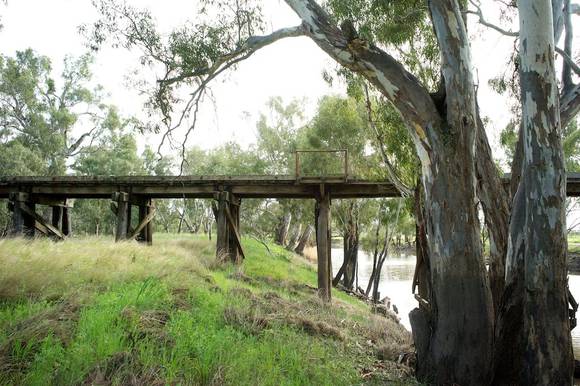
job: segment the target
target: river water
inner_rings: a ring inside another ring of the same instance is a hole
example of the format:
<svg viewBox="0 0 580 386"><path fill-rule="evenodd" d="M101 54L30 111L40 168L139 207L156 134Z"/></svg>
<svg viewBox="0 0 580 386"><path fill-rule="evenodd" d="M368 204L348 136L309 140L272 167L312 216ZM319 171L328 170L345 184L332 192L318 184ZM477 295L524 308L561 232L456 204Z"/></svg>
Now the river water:
<svg viewBox="0 0 580 386"><path fill-rule="evenodd" d="M401 324L410 331L410 325L408 315L411 310L416 307L417 303L411 292L411 286L415 265L415 254L410 254L400 253L391 255L385 262L381 275L381 281L379 287L381 297L388 296L393 304L398 308L398 314L401 319ZM358 261L359 259L358 274L359 286L365 290L372 270L372 256L359 249ZM343 257L343 248L332 248L332 265L334 276L342 265ZM570 275L569 280L570 290L576 300L580 302L580 275ZM580 359L580 325L572 331L573 346L576 359ZM580 315L577 316L580 321Z"/></svg>

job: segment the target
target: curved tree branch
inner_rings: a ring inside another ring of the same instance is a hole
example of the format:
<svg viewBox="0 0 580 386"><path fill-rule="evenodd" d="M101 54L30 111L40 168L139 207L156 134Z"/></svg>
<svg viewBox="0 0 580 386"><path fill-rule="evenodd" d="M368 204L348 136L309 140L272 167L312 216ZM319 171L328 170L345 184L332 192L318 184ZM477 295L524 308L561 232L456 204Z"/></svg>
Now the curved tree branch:
<svg viewBox="0 0 580 386"><path fill-rule="evenodd" d="M564 5L563 16L565 29L564 42L564 49L562 55L568 58L572 55L573 29L570 12L570 0L565 0ZM567 60L565 59L563 64L562 71L562 88L564 93L571 89L574 85L572 81L572 66L576 67L574 69L577 74L579 73L578 68L572 60Z"/></svg>
<svg viewBox="0 0 580 386"><path fill-rule="evenodd" d="M210 82L222 73L233 66L253 55L256 51L282 39L292 37L297 37L306 34L303 24L297 26L278 30L268 35L249 37L239 48L232 52L222 56L213 63L210 67L200 68L188 73L184 73L172 78L167 77L169 73L168 71L165 78L158 80L159 86L157 93L157 98L161 98L165 88L175 83L192 79L196 79L198 83L197 88L191 93L190 98L175 124L171 124L170 117L165 113L168 124L167 129L163 135L158 148L158 153L161 154L161 149L164 144L166 139L171 139L173 132L182 125L183 121L188 117L193 109L193 123L187 129L184 140L181 147L182 160L180 171L183 172L185 147L188 138L190 134L195 128L197 121L197 113L199 109L199 104Z"/></svg>
<svg viewBox="0 0 580 386"><path fill-rule="evenodd" d="M580 66L574 62L570 55L560 48L559 47L555 47L555 51L562 56L563 59L565 64L570 67L570 69L580 76Z"/></svg>
<svg viewBox="0 0 580 386"><path fill-rule="evenodd" d="M426 152L430 151L430 143L437 140L438 135L436 130L441 126L441 118L434 103L425 87L394 58L379 48L355 36L348 36L331 22L329 15L313 0L284 0L302 20L307 29L307 34L319 47L340 64L352 71L360 74L381 91L405 119L418 149L419 153L423 153L423 159Z"/></svg>
<svg viewBox="0 0 580 386"><path fill-rule="evenodd" d="M575 116L579 113L580 109L580 84L577 84L569 91L564 95L560 97L560 119L562 127L566 127Z"/></svg>
<svg viewBox="0 0 580 386"><path fill-rule="evenodd" d="M223 67L230 67L233 61L238 62L248 57L260 49L280 40L285 38L303 36L306 34L305 26L303 24L292 27L279 29L268 35L250 37L234 51L220 57L209 67L197 68L191 72L186 72L174 77L161 79L157 82L168 85L185 80L189 78L194 78L204 76L210 77L214 74L220 73Z"/></svg>
<svg viewBox="0 0 580 386"><path fill-rule="evenodd" d="M473 0L470 0L471 5L476 8L473 10L466 10L465 13L467 14L471 14L475 15L479 18L478 22L483 25L489 28L493 29L502 34L506 36L517 37L519 36L519 32L515 32L504 29L494 24L489 22L485 19L479 3Z"/></svg>

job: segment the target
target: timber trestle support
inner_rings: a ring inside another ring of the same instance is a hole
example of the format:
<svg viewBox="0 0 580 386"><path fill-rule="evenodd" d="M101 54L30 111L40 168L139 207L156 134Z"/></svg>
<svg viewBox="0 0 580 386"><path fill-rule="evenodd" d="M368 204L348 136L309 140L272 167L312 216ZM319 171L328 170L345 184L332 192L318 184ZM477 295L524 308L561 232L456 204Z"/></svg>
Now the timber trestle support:
<svg viewBox="0 0 580 386"><path fill-rule="evenodd" d="M331 302L332 274L331 243L331 197L328 189L324 184L320 184L320 194L316 197L315 216L316 239L317 251L317 264L318 290L319 296L324 302Z"/></svg>
<svg viewBox="0 0 580 386"><path fill-rule="evenodd" d="M111 197L111 209L116 216L117 221L115 233L115 241L132 240L134 239L140 242L152 245L153 237L153 232L152 221L155 215L155 208L151 198L133 195L127 192L121 191L113 193ZM138 214L136 227L132 227L132 206L138 206Z"/></svg>
<svg viewBox="0 0 580 386"><path fill-rule="evenodd" d="M318 276L319 296L326 301L331 301L331 199L395 197L400 197L400 192L389 181L371 181L354 178L348 174L346 165L343 174L320 177L303 175L249 176L136 176L117 177L97 176L20 177L0 177L0 199L9 199L9 206L12 211L12 234L32 237L36 234L46 234L56 239L63 239L71 234L71 224L70 213L73 199L111 199L111 206L116 218L115 237L117 241L134 239L148 244L152 244L155 210L153 199L214 199L213 206L217 227L217 238L216 253L219 258L238 263L242 262L245 257L240 240L240 211L242 201L246 199L316 199L315 217L318 261ZM568 196L580 196L580 175L568 174ZM48 209L38 209L42 204L51 207L52 213L47 213Z"/></svg>
<svg viewBox="0 0 580 386"><path fill-rule="evenodd" d="M26 192L17 191L9 194L8 208L12 213L11 235L32 238L38 233L58 240L62 240L71 235L71 224L70 211L74 204L74 200L63 198L51 198L30 194ZM41 214L37 213L37 205L47 206L51 208L49 215L51 217L50 221L46 220Z"/></svg>
<svg viewBox="0 0 580 386"><path fill-rule="evenodd" d="M216 250L216 257L221 260L237 263L241 263L245 256L241 243L240 230L240 213L241 199L232 194L230 191L220 190L214 194L215 201L212 206L217 225Z"/></svg>
<svg viewBox="0 0 580 386"><path fill-rule="evenodd" d="M135 239L152 244L152 221L155 211L152 199L215 199L213 207L218 229L217 246L217 256L239 263L245 257L240 242L240 205L242 199L316 199L315 219L318 259L318 284L320 297L327 302L331 300L331 199L401 197L399 190L390 181L372 181L353 178L348 169L348 154L345 153L345 170L340 175L318 176L302 175L298 156L295 175L249 176L129 176L120 177L108 176L53 176L49 177L27 176L0 177L0 199L9 199L8 206L12 212L12 235L32 237L37 233L44 234L59 240L71 235L71 217L72 199L112 199L112 208L117 219L115 240ZM580 197L580 173L567 173L567 196ZM52 206L51 220L47 221L37 212L40 205ZM138 220L135 227L131 227L131 206L138 206ZM502 180L504 186L509 186L510 180L509 175L505 175Z"/></svg>

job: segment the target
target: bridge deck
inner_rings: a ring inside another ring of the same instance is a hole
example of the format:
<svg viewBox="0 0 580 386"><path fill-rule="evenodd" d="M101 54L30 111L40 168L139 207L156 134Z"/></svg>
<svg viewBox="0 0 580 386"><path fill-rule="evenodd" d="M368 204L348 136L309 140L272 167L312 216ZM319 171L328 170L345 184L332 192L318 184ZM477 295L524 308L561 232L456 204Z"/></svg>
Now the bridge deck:
<svg viewBox="0 0 580 386"><path fill-rule="evenodd" d="M369 181L334 177L322 178L303 178L298 180L293 176L146 176L111 177L68 176L64 177L0 177L0 198L7 198L10 192L20 191L38 195L59 196L70 198L110 198L113 192L123 191L152 198L212 198L217 190L227 190L241 198L315 198L320 191L320 185L324 184L329 193L335 198L376 197L395 197L400 195L391 182L381 181Z"/></svg>
<svg viewBox="0 0 580 386"><path fill-rule="evenodd" d="M279 176L128 176L118 177L96 176L30 177L0 177L0 198L8 198L10 192L25 192L35 195L72 198L110 198L113 192L124 191L133 195L154 198L213 198L216 191L227 190L241 198L316 198L320 192L320 184L334 198L396 197L400 195L396 188L389 181L372 181L341 177L311 178L302 178L298 180L293 176L281 175ZM580 196L580 173L568 173L567 192L568 196ZM510 182L507 174L503 181Z"/></svg>
<svg viewBox="0 0 580 386"><path fill-rule="evenodd" d="M331 217L330 206L331 198L396 197L400 194L391 183L386 181L369 181L339 177L297 179L293 176L156 176L105 177L68 176L64 177L0 177L0 198L10 198L9 207L12 212L12 223L11 234L34 237L36 232L59 239L65 239L72 233L69 198L99 198L111 200L111 208L116 216L115 240L135 239L150 244L154 241L152 223L155 212L153 198L214 198L217 202L212 205L216 221L216 256L221 259L227 258L238 264L244 256L240 240L240 198L313 198L317 200L315 218L318 264L318 294L327 302L331 297ZM567 191L569 196L580 196L580 174L569 174L567 180ZM50 221L35 211L36 204L52 206L52 215ZM139 206L138 224L131 224L131 206ZM504 176L504 183L509 184L509 176Z"/></svg>

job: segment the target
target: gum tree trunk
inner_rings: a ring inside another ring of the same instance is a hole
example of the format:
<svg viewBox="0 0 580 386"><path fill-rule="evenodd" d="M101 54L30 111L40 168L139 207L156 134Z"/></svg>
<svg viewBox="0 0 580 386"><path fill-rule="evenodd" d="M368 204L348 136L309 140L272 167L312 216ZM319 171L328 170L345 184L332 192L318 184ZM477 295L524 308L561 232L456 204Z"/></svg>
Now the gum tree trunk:
<svg viewBox="0 0 580 386"><path fill-rule="evenodd" d="M356 275L356 271L358 260L358 248L359 240L358 227L348 232L344 236L343 242L344 244L344 267L345 265L343 280L343 285L348 289L352 289Z"/></svg>
<svg viewBox="0 0 580 386"><path fill-rule="evenodd" d="M572 56L570 6L569 0L520 0L523 114L521 155L522 177L515 175L513 181L519 183L508 228L507 215L509 200L503 198L483 128L478 116L469 42L465 26L466 15L459 7L469 2L454 0L427 0L427 4L441 54L442 89L437 99L394 57L357 34L351 21L341 20L341 29L316 0L284 0L301 20L299 25L280 29L264 36L251 36L238 43L233 51L214 59L210 65L190 71L176 71L166 64L168 72L159 85L162 91L172 84L206 84L222 72L262 48L282 39L306 36L343 67L366 78L400 113L412 139L422 167L422 186L424 197L425 252L428 257L428 272L423 274L432 291L411 317L418 354L418 376L430 384L484 385L490 383L494 321L493 314L500 312L496 335L500 364L516 375L516 383L543 384L567 384L570 358L568 327L564 316L565 246L562 235L564 222L562 204L564 175L558 125L565 126L580 110L580 84L572 84L571 62L563 66L562 91L559 116L553 61L554 40L566 29L563 59ZM481 201L490 233L492 251L489 283L483 262L477 208ZM330 272L329 250L319 246L318 255L323 257L319 271L320 288L331 289L324 272ZM320 201L321 223L316 235L329 238L329 201ZM284 225L280 240L283 245L288 229ZM137 41L148 47L149 39L139 37ZM556 28L552 27L551 13L556 14ZM505 265L503 249L508 251Z"/></svg>
<svg viewBox="0 0 580 386"><path fill-rule="evenodd" d="M554 64L554 35L550 0L518 0L520 24L520 85L522 105L522 118L523 150L522 171L513 206L510 226L506 267L506 288L499 317L497 333L497 357L496 384L523 383L527 385L572 385L573 367L573 357L567 307L567 293L566 289L567 271L566 261L565 188L566 175L561 141L560 110Z"/></svg>
<svg viewBox="0 0 580 386"><path fill-rule="evenodd" d="M290 238L286 247L287 250L292 251L294 250L297 245L299 241L299 239L302 233L302 225L300 222L295 228Z"/></svg>
<svg viewBox="0 0 580 386"><path fill-rule="evenodd" d="M291 222L292 217L290 213L286 213L280 220L276 233L276 238L275 240L277 244L284 246L286 243Z"/></svg>
<svg viewBox="0 0 580 386"><path fill-rule="evenodd" d="M285 0L302 19L305 34L313 39L321 48L342 65L365 76L399 111L407 125L422 165L422 181L425 197L425 211L433 295L429 311L421 311L423 320L429 321L415 337L425 349L423 357L419 357L419 378L440 384L482 385L490 381L493 328L493 306L482 254L479 223L476 210L475 136L477 129L476 99L471 68L469 43L458 2L451 0L433 0L429 2L432 20L442 54L442 67L446 96L445 105L437 106L425 88L393 58L376 47L349 40L341 31L333 25L325 11L313 0ZM413 325L418 332L419 325Z"/></svg>
<svg viewBox="0 0 580 386"><path fill-rule="evenodd" d="M299 254L302 255L306 246L310 240L311 237L313 232L314 232L314 228L310 225L308 225L305 229L300 238L298 244L295 249L294 251Z"/></svg>
<svg viewBox="0 0 580 386"><path fill-rule="evenodd" d="M343 235L343 261L342 265L333 281L333 286L337 286L342 278L342 285L347 289L352 290L355 282L358 259L359 238L358 221L358 212L355 206L355 202L350 202L346 216L346 222Z"/></svg>
<svg viewBox="0 0 580 386"><path fill-rule="evenodd" d="M490 253L489 268L489 279L495 317L498 313L500 301L504 290L505 282L505 260L507 249L509 212L509 200L510 196L508 191L503 187L498 168L493 159L492 154L482 121L478 116L476 152L477 190L478 198L481 204L489 234Z"/></svg>
<svg viewBox="0 0 580 386"><path fill-rule="evenodd" d="M412 139L422 167L422 187L424 198L424 247L428 261L422 276L427 277L431 292L411 317L418 354L418 376L430 384L486 385L491 381L491 365L494 323L494 305L501 304L500 315L520 315L524 323L518 334L501 335L524 345L523 354L512 358L526 358L525 368L532 377L552 363L554 370L546 372L547 384L563 380L551 375L564 373L568 358L565 322L561 320L561 289L566 266L561 265L565 249L559 230L562 226L560 187L563 182L561 155L554 132L558 118L549 108L538 107L542 101L540 90L545 93L547 101L557 105L554 81L534 83L531 75L522 73L522 86L526 87L524 117L528 117L525 142L526 168L517 195L508 238L507 214L509 203L501 191L488 144L478 113L469 42L465 26L465 16L458 0L427 0L427 4L441 54L442 84L438 98L432 98L427 89L394 57L356 34L352 22L341 20L341 29L316 0L284 0L301 20L299 25L278 30L263 36L252 36L240 43L234 51L215 60L212 65L181 76L183 82L194 80L208 82L229 66L278 40L306 35L341 66L366 78L400 113ZM531 24L544 34L552 6L559 12L563 0L525 1L519 6L526 11L522 16L522 31ZM477 210L480 199L493 242L490 273L493 297L483 261ZM580 85L569 84L561 98L561 120L567 123L580 109ZM535 59L552 64L533 76L553 76L553 42L548 51L535 51ZM321 222L316 235L328 240L329 202L320 201ZM330 272L328 245L323 248L319 246L318 254L323 256L319 273ZM523 51L529 50L534 40L529 28L521 40ZM289 220L279 228L278 240L283 245L286 237ZM564 348L557 363L553 347L557 344ZM326 276L320 275L321 288L331 289ZM521 299L521 309L509 306L512 299ZM544 320L548 311L558 314L553 321ZM503 265L505 249L510 251L508 263ZM539 201L538 210L532 214L529 209ZM498 299L504 285L506 301ZM528 93L534 103L527 103ZM550 295L555 301L546 303Z"/></svg>

